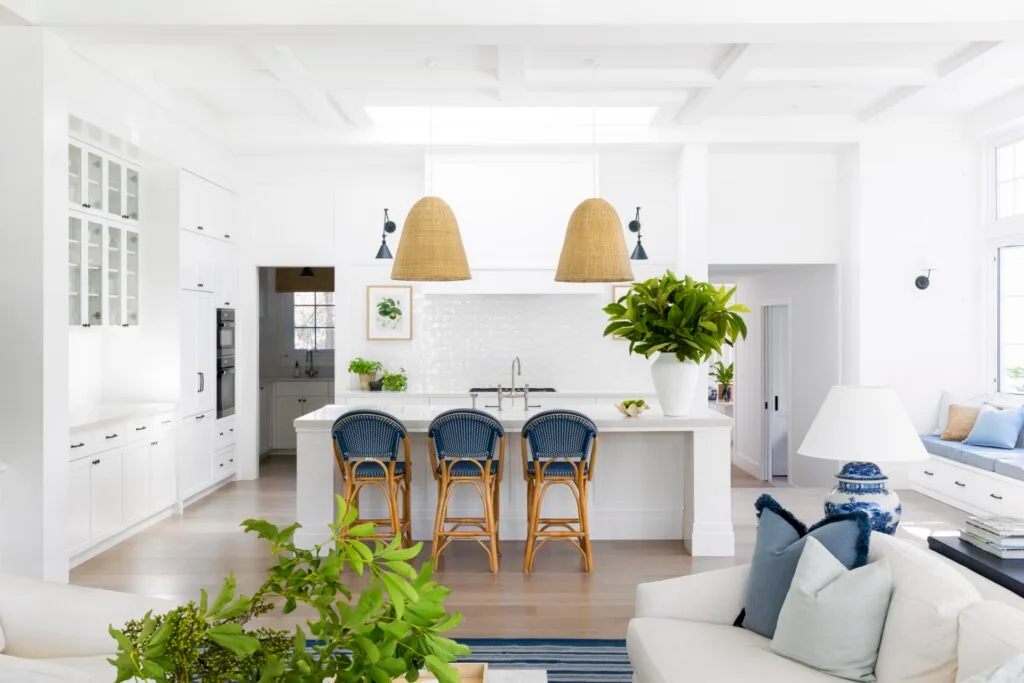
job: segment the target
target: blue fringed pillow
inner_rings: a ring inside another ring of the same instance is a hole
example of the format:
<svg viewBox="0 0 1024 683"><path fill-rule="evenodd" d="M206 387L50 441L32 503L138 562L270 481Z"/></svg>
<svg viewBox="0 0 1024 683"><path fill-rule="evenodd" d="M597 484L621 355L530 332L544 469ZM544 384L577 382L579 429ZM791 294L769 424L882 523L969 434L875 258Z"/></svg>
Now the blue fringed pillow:
<svg viewBox="0 0 1024 683"><path fill-rule="evenodd" d="M735 624L769 638L773 637L781 610L794 576L807 536L813 537L832 553L848 570L866 565L868 558L871 524L866 513L859 511L827 518L808 528L769 495L763 493L755 503L759 520L754 551L749 574L745 607Z"/></svg>

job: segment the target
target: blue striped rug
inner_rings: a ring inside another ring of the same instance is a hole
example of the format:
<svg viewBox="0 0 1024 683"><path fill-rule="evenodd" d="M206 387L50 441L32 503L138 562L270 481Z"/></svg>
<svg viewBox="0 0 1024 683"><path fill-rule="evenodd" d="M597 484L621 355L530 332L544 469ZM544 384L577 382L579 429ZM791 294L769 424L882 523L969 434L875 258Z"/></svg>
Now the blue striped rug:
<svg viewBox="0 0 1024 683"><path fill-rule="evenodd" d="M630 683L632 679L632 670L629 663L624 640L546 639L476 639L456 638L459 642L468 645L473 651L467 660L488 663L489 667L496 669L543 669L547 671L549 683Z"/></svg>

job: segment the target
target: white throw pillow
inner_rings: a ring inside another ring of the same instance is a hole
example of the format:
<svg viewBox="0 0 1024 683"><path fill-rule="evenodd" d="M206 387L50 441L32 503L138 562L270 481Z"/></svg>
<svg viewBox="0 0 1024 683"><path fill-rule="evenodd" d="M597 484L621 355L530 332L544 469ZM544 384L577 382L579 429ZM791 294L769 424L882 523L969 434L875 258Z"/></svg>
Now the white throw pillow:
<svg viewBox="0 0 1024 683"><path fill-rule="evenodd" d="M96 679L88 674L44 660L23 658L0 655L0 683L93 683ZM114 668L110 667L111 676L109 680L113 680Z"/></svg>
<svg viewBox="0 0 1024 683"><path fill-rule="evenodd" d="M850 571L823 545L812 537L808 537L780 615L770 649L776 653L832 675L855 681L875 681L874 669L891 593L891 579L888 561L884 559Z"/></svg>
<svg viewBox="0 0 1024 683"><path fill-rule="evenodd" d="M964 683L1019 683L1024 680L1024 654L1018 654L1002 665L993 670L977 675L966 680Z"/></svg>

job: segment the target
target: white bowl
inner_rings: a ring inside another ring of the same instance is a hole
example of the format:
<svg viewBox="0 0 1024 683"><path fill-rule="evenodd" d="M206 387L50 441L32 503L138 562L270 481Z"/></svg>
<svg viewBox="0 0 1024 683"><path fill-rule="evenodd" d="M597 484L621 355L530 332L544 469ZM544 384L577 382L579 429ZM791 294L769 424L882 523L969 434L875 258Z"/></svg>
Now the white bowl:
<svg viewBox="0 0 1024 683"><path fill-rule="evenodd" d="M649 405L646 403L642 405L632 404L627 408L624 404L624 402L619 402L615 407L624 415L628 417L636 417L649 409Z"/></svg>

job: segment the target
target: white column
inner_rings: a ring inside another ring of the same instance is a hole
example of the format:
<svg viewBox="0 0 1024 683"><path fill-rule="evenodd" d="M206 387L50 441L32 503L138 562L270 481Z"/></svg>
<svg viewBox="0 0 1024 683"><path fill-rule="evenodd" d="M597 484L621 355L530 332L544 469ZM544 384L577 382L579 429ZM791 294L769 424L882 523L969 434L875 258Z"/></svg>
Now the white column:
<svg viewBox="0 0 1024 683"><path fill-rule="evenodd" d="M730 428L725 428L695 430L685 433L686 441L683 470L685 503L683 525L684 546L692 556L733 556L735 552L735 542L731 514L731 485Z"/></svg>
<svg viewBox="0 0 1024 683"><path fill-rule="evenodd" d="M67 122L66 83L68 52L65 44L47 30L31 27L0 27L0 92L4 93L0 114L0 288L3 322L0 343L4 389L0 396L4 443L0 458L8 467L2 475L3 495L0 504L0 562L5 572L66 582L68 573L66 496L68 492L68 407Z"/></svg>
<svg viewBox="0 0 1024 683"><path fill-rule="evenodd" d="M335 520L335 479L337 468L333 452L333 446L329 431L322 428L311 430L297 429L297 486L296 519L303 527L294 535L297 546L309 548L330 538L328 527Z"/></svg>
<svg viewBox="0 0 1024 683"><path fill-rule="evenodd" d="M707 280L708 276L708 146L704 144L687 144L681 153L678 170L679 192L678 198L679 230L674 272L679 278L688 275L697 280ZM706 407L707 397L707 384L704 380L708 372L708 366L705 362L701 367L693 404L696 407Z"/></svg>

